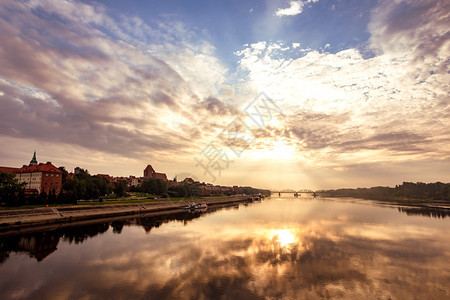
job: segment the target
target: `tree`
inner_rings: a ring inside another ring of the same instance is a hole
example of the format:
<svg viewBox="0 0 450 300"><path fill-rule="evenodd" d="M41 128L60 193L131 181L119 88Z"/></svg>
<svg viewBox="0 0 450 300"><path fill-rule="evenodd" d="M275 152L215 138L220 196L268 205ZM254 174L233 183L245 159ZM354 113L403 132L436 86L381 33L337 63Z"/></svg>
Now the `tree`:
<svg viewBox="0 0 450 300"><path fill-rule="evenodd" d="M185 185L176 185L178 186L173 186L169 187L168 192L169 195L173 197L184 197L188 196L188 191Z"/></svg>
<svg viewBox="0 0 450 300"><path fill-rule="evenodd" d="M169 195L175 197L191 197L200 196L201 192L200 188L198 186L185 183L178 185L169 187L168 192Z"/></svg>
<svg viewBox="0 0 450 300"><path fill-rule="evenodd" d="M66 178L63 183L62 190L62 195L58 199L58 203L76 203L76 200L83 199L96 199L103 195L111 193L111 188L107 179L97 176L91 176L87 170L82 169L72 178Z"/></svg>
<svg viewBox="0 0 450 300"><path fill-rule="evenodd" d="M39 195L39 203L44 204L46 204L48 199L47 193L44 191L42 191Z"/></svg>
<svg viewBox="0 0 450 300"><path fill-rule="evenodd" d="M0 172L0 203L4 203L9 206L18 206L23 204L24 200L24 191L25 183L19 183L17 179L13 173Z"/></svg>
<svg viewBox="0 0 450 300"><path fill-rule="evenodd" d="M55 204L57 200L57 197L54 189L51 189L51 190L48 196L48 203L51 204Z"/></svg>
<svg viewBox="0 0 450 300"><path fill-rule="evenodd" d="M69 175L67 170L66 170L64 166L61 166L57 168L62 171L62 184L64 184Z"/></svg>
<svg viewBox="0 0 450 300"><path fill-rule="evenodd" d="M162 194L167 192L167 183L160 179L156 179L156 194L162 195Z"/></svg>
<svg viewBox="0 0 450 300"><path fill-rule="evenodd" d="M401 198L407 199L436 200L450 200L450 184L446 184L441 182L431 183L425 183L419 182L415 183L411 182L404 182L400 185L396 185L395 188L387 187L358 188L356 189L341 189L324 191L325 195L343 197L341 196L366 198L384 200L395 200Z"/></svg>
<svg viewBox="0 0 450 300"><path fill-rule="evenodd" d="M120 181L116 182L113 190L117 197L123 197L125 194L126 182L124 181Z"/></svg>
<svg viewBox="0 0 450 300"><path fill-rule="evenodd" d="M141 185L142 192L149 193L157 195L160 195L167 192L167 184L163 180L159 179L148 178L143 181Z"/></svg>

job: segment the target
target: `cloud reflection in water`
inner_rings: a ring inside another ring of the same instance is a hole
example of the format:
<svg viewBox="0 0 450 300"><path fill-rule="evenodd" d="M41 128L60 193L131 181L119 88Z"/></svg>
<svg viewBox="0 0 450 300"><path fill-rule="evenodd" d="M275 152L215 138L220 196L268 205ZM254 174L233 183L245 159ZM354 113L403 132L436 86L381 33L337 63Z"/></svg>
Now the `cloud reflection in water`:
<svg viewBox="0 0 450 300"><path fill-rule="evenodd" d="M124 226L118 235L110 230L81 244L60 243L56 252L38 264L34 261L24 261L20 255L12 255L0 268L1 274L9 274L8 279L0 284L0 290L7 298L77 298L212 299L284 299L323 298L344 299L365 298L396 299L421 298L442 299L449 296L450 258L449 220L407 216L396 209L351 203L296 200L280 201L269 200L257 205L222 211L196 219L186 225L181 222L168 222L148 234L139 226ZM22 289L20 297L15 297L13 292Z"/></svg>

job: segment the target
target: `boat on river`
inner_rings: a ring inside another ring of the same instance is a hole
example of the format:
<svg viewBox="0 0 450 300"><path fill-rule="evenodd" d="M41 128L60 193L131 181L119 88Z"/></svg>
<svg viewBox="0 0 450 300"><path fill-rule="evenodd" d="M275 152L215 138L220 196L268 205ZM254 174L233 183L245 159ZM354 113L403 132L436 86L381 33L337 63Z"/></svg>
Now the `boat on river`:
<svg viewBox="0 0 450 300"><path fill-rule="evenodd" d="M207 204L205 203L195 203L193 202L184 207L184 209L189 210L200 210L205 209L207 208Z"/></svg>

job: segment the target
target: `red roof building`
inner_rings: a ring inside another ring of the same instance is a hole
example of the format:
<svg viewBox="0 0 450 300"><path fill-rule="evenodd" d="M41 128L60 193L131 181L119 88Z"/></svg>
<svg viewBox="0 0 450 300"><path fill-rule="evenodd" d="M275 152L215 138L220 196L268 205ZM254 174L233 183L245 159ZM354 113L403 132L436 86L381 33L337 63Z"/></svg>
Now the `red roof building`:
<svg viewBox="0 0 450 300"><path fill-rule="evenodd" d="M39 193L44 192L50 194L53 190L57 196L61 192L62 184L62 171L55 167L51 162L46 162L48 163L31 164L27 166L26 165L19 169L14 172L20 183L26 183L25 189L36 189Z"/></svg>
<svg viewBox="0 0 450 300"><path fill-rule="evenodd" d="M98 174L95 176L106 179L108 181L109 185L113 187L114 185L114 178L108 174Z"/></svg>
<svg viewBox="0 0 450 300"><path fill-rule="evenodd" d="M149 178L153 178L153 174L155 174L155 171L151 165L148 165L144 170L144 174L143 174L144 176L142 177Z"/></svg>
<svg viewBox="0 0 450 300"><path fill-rule="evenodd" d="M114 179L108 174L97 174L96 176L107 179L108 181L109 182L110 182Z"/></svg>
<svg viewBox="0 0 450 300"><path fill-rule="evenodd" d="M62 171L55 167L51 162L37 164L36 155L35 151L33 157L29 165L25 165L20 168L0 167L0 172L14 173L20 184L21 183L26 183L25 188L26 195L27 194L39 193L43 191L49 194L53 191L57 194L61 193L62 183Z"/></svg>
<svg viewBox="0 0 450 300"><path fill-rule="evenodd" d="M168 181L167 177L165 173L156 173L155 171L154 176L153 178L158 179L160 179L166 182Z"/></svg>
<svg viewBox="0 0 450 300"><path fill-rule="evenodd" d="M196 182L191 178L186 178L182 181L189 184L193 184Z"/></svg>
<svg viewBox="0 0 450 300"><path fill-rule="evenodd" d="M151 165L148 165L144 170L144 178L149 178L160 179L166 182L168 181L167 177L165 173L159 173L155 172L155 171Z"/></svg>
<svg viewBox="0 0 450 300"><path fill-rule="evenodd" d="M0 167L0 172L9 173L14 173L20 168L8 167Z"/></svg>

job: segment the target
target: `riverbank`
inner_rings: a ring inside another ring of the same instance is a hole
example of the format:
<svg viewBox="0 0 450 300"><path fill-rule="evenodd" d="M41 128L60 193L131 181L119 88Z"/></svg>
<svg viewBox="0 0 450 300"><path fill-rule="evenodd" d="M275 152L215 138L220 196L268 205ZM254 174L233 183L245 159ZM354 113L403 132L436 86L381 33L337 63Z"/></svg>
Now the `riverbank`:
<svg viewBox="0 0 450 300"><path fill-rule="evenodd" d="M384 200L374 199L359 197L318 197L317 200L333 201L333 200L353 202L364 204L365 203L378 206L395 208L404 213L408 215L419 215L437 218L443 218L450 217L450 205L449 201L437 200L420 200L415 199L389 200Z"/></svg>
<svg viewBox="0 0 450 300"><path fill-rule="evenodd" d="M190 198L186 198L185 200L175 201L162 200L160 201L119 204L93 205L63 206L59 207L46 207L29 209L7 210L0 211L0 232L4 233L10 231L20 231L29 228L65 223L69 223L88 220L139 214L150 214L154 213L163 214L168 214L183 211L185 206L191 202ZM216 197L202 198L200 202L205 203L209 206L223 205L248 201L246 196L230 196L228 197Z"/></svg>
<svg viewBox="0 0 450 300"><path fill-rule="evenodd" d="M450 208L450 201L446 200L424 199L413 198L401 197L384 197L380 198L365 196L350 196L346 195L342 196L332 195L328 195L324 193L319 193L318 196L322 198L328 198L332 199L334 198L338 199L347 198L352 198L373 201L383 204L387 205L404 206L412 206L423 207L421 206L440 208Z"/></svg>

